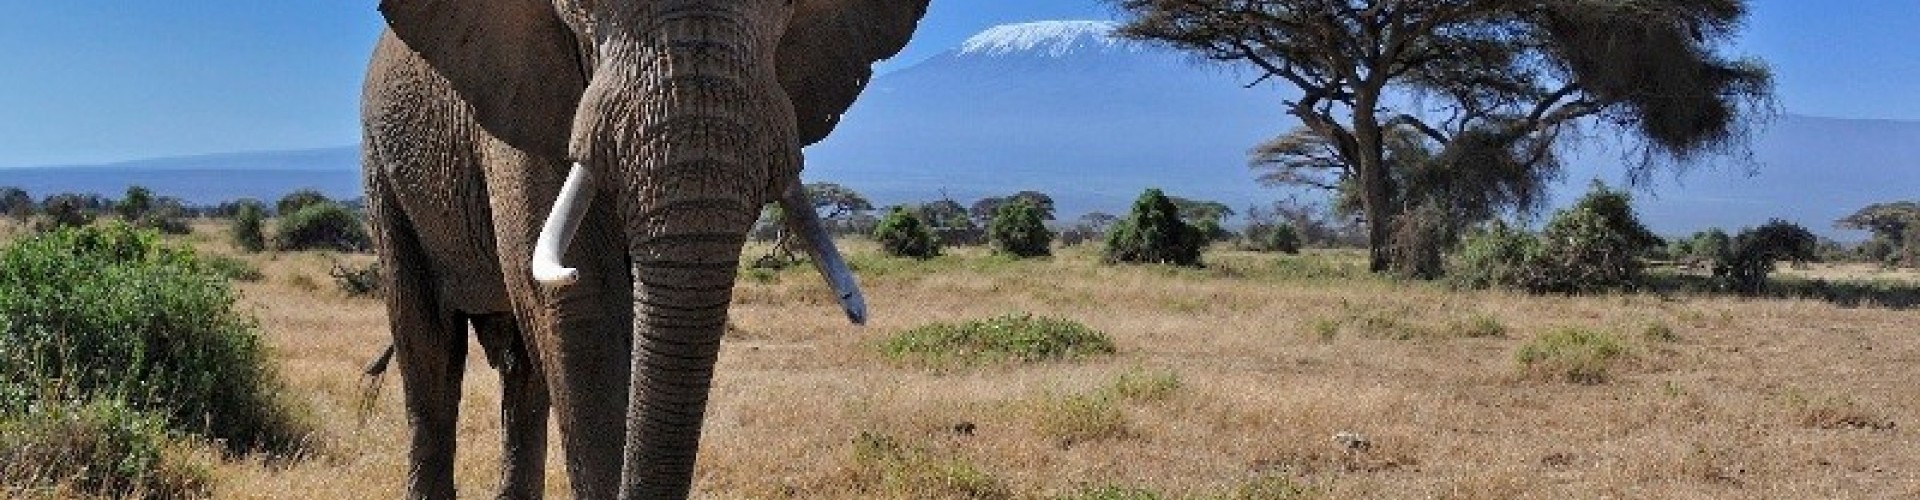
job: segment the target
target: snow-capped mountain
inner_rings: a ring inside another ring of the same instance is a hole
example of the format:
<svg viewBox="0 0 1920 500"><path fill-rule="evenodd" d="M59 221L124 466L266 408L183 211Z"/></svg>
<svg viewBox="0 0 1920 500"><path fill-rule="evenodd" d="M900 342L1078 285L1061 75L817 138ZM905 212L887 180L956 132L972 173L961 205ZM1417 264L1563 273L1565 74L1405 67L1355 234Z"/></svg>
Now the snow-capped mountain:
<svg viewBox="0 0 1920 500"><path fill-rule="evenodd" d="M1010 56L1043 56L1061 58L1092 52L1124 51L1135 52L1146 50L1142 46L1110 36L1118 24L1107 21L1042 21L1038 22L996 26L966 40L957 51L957 55L983 57Z"/></svg>
<svg viewBox="0 0 1920 500"><path fill-rule="evenodd" d="M1288 92L1275 87L1245 88L1253 77L1199 64L1169 50L1112 37L1113 23L1100 21L1051 21L994 27L929 60L876 78L830 139L808 150L808 179L844 182L883 203L927 201L946 195L965 203L981 197L1034 189L1052 194L1066 217L1087 211L1121 211L1146 187L1160 187L1175 195L1218 200L1240 207L1273 196L1254 185L1244 162L1247 149L1293 124L1280 107Z"/></svg>

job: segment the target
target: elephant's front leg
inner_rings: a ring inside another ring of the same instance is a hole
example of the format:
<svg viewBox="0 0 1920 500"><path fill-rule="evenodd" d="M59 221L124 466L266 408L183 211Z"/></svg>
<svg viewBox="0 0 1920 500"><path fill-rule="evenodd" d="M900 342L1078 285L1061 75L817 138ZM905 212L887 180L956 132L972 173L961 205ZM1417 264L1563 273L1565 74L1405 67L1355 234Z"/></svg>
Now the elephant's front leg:
<svg viewBox="0 0 1920 500"><path fill-rule="evenodd" d="M552 410L561 435L571 488L576 498L616 498L621 467L631 334L631 283L626 272L623 239L605 204L589 211L567 259L581 271L578 283L551 288L534 282L529 270L534 240L565 177L568 162L560 158L530 155L497 140L488 141L488 186L503 273L523 335L544 380Z"/></svg>
<svg viewBox="0 0 1920 500"><path fill-rule="evenodd" d="M502 393L501 406L501 420L504 434L501 469L501 482L497 497L503 500L537 499L543 497L549 408L549 398L544 377L540 374L514 317L506 314L497 314L473 319L473 326L490 364L500 376Z"/></svg>
<svg viewBox="0 0 1920 500"><path fill-rule="evenodd" d="M384 178L377 177L368 181L376 188L369 207L382 267L393 271L386 273L385 295L396 356L402 376L408 424L411 429L410 460L407 483L408 499L451 499L456 496L453 479L456 445L456 429L466 349L466 322L456 314L442 309L428 275L428 261L408 218L401 214Z"/></svg>

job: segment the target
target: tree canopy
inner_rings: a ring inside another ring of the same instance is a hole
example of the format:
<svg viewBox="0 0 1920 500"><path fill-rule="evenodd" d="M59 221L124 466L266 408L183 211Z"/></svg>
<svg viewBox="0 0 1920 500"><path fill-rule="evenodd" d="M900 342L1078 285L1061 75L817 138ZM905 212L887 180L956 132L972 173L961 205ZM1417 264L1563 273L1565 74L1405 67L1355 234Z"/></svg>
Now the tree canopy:
<svg viewBox="0 0 1920 500"><path fill-rule="evenodd" d="M1641 140L1630 174L1640 179L1658 165L1680 166L1702 154L1734 151L1744 146L1750 123L1770 116L1771 74L1762 62L1724 58L1716 50L1734 37L1749 9L1741 0L1113 0L1132 17L1119 33L1185 50L1209 60L1245 64L1260 70L1261 80L1278 79L1300 90L1301 96L1284 104L1309 132L1292 134L1300 162L1351 173L1368 226L1373 270L1386 270L1390 256L1386 249L1391 220L1400 213L1388 147L1398 138L1427 145L1433 154L1418 169L1471 165L1481 171L1557 171L1556 144L1586 122L1618 130Z"/></svg>

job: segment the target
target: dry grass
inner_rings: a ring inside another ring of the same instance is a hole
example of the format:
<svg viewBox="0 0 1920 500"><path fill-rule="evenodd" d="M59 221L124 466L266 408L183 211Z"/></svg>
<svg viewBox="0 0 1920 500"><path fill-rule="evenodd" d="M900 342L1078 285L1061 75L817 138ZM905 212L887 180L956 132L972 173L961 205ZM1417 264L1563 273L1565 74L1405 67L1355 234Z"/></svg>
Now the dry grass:
<svg viewBox="0 0 1920 500"><path fill-rule="evenodd" d="M1627 497L1887 498L1920 496L1920 392L1920 343L1911 311L1840 307L1821 302L1634 295L1574 298L1454 291L1363 276L1352 253L1290 257L1215 252L1208 270L1101 266L1091 249L1069 248L1053 259L1008 262L968 248L926 263L877 258L869 244L851 246L875 316L865 329L847 326L821 281L806 267L743 277L718 375L697 477L698 496L709 498L1570 498ZM219 467L217 493L222 498L391 498L399 496L406 468L404 420L394 379L364 424L359 418L360 368L383 346L387 335L381 304L334 289L328 255L268 253L240 257L263 269L266 279L238 286L261 321L290 382L326 425L325 448L309 459L286 462L244 460ZM1016 312L1073 319L1111 336L1118 354L1067 362L929 370L889 362L876 347L888 336L934 321L961 322ZM498 455L497 380L479 356L470 356L457 476L465 497L489 497ZM1566 328L1609 333L1622 347L1601 381L1583 385L1535 375L1516 358L1536 337ZM566 479L554 449L547 490L563 498ZM229 252L218 234L195 241L208 251ZM1364 446L1333 438L1340 432L1364 436Z"/></svg>

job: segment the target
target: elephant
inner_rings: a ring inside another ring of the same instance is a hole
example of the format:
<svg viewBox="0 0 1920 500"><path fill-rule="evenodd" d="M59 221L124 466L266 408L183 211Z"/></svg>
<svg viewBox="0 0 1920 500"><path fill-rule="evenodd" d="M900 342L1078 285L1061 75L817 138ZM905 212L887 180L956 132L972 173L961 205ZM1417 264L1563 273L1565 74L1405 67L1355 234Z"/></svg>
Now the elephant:
<svg viewBox="0 0 1920 500"><path fill-rule="evenodd" d="M579 498L682 498L690 494L703 420L746 234L766 203L786 205L790 230L806 236L809 251L851 320L865 320L865 300L801 191L802 148L826 138L872 77L872 65L903 50L926 13L929 0L382 0L378 8L386 22L368 66L361 106L367 211L385 281L392 356L399 364L409 436L408 498L452 498L457 415L469 327L501 380L501 498L537 498L543 493L549 417L557 424L572 492Z"/></svg>

